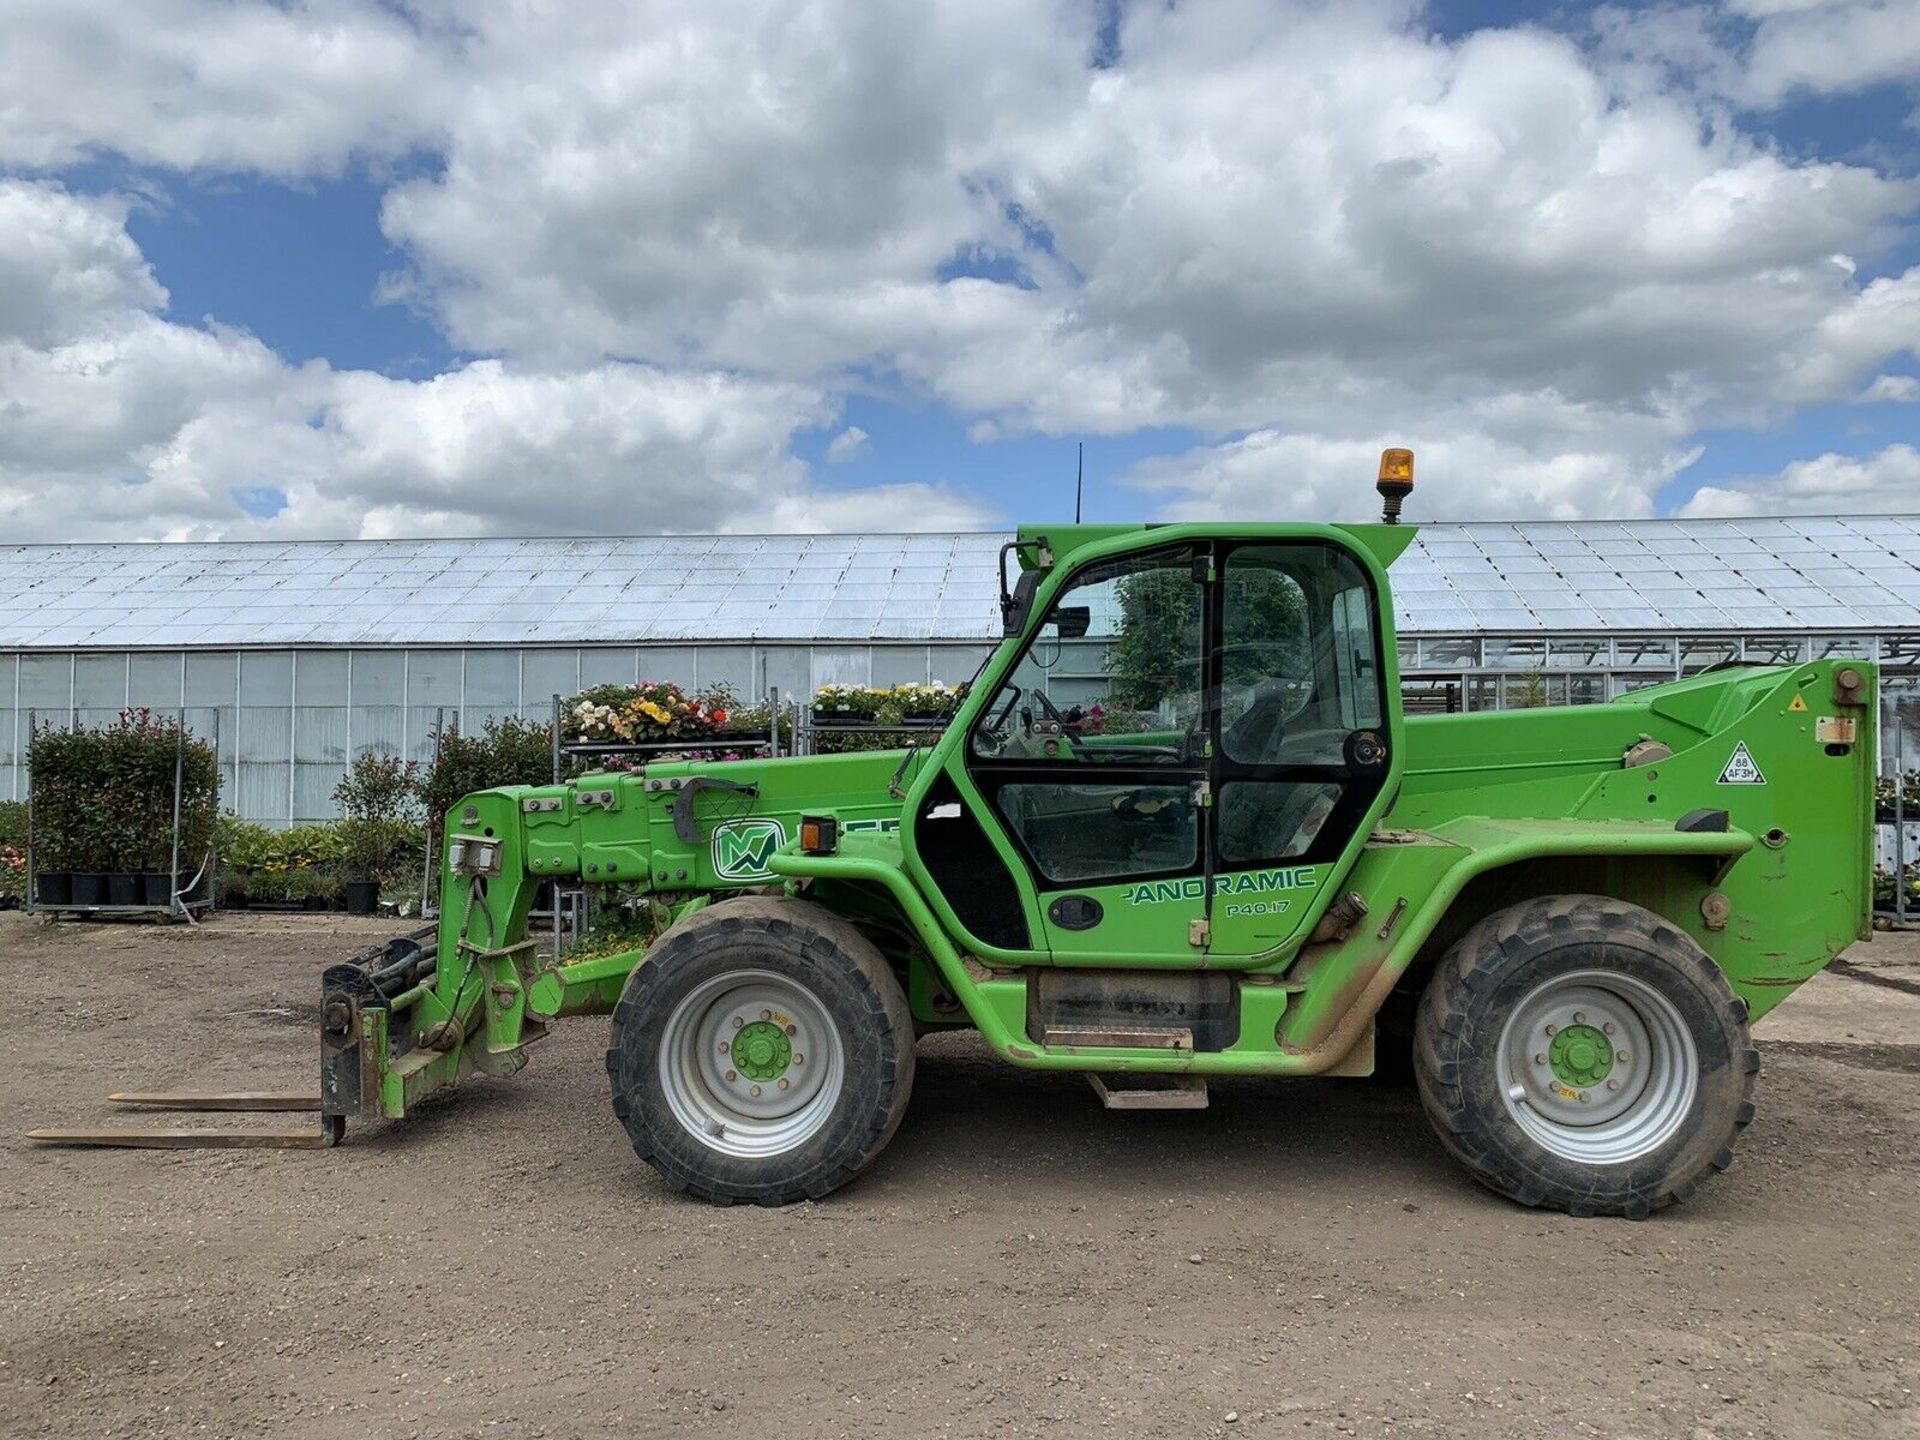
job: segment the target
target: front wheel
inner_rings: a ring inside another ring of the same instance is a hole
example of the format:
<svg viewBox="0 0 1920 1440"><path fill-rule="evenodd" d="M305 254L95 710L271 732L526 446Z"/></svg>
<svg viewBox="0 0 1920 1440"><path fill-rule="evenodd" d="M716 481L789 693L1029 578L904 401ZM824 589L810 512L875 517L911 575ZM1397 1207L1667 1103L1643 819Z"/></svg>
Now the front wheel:
<svg viewBox="0 0 1920 1440"><path fill-rule="evenodd" d="M847 922L806 902L754 897L716 903L668 932L630 977L614 1013L607 1063L614 1107L639 1155L675 1187L723 1205L745 1200L771 1206L825 1194L850 1180L878 1154L899 1124L912 1086L912 1020L899 985L879 950Z"/></svg>
<svg viewBox="0 0 1920 1440"><path fill-rule="evenodd" d="M1483 1184L1524 1204L1561 1209L1575 1215L1614 1214L1637 1218L1689 1197L1702 1177L1731 1163L1733 1142L1755 1112L1750 1098L1759 1060L1746 1028L1746 1008L1711 959L1685 933L1646 909L1604 897L1575 895L1537 899L1494 914L1470 929L1445 956L1422 997L1415 1034L1415 1071L1424 1105L1443 1143Z"/></svg>

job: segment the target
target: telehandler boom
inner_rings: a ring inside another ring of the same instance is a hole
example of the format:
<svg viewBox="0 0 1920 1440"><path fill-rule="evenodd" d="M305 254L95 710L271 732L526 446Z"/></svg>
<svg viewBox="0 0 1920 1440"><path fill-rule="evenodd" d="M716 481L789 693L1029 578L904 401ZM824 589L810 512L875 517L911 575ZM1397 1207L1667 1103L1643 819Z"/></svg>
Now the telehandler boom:
<svg viewBox="0 0 1920 1440"><path fill-rule="evenodd" d="M1009 1065L1085 1072L1110 1108L1203 1106L1213 1077L1355 1075L1407 1060L1441 1143L1483 1184L1526 1205L1642 1218L1726 1166L1749 1119L1758 1060L1747 1027L1869 929L1875 673L1861 660L1718 669L1588 706L1408 718L1402 714L1387 571L1414 533L1396 523L1026 527L1002 555L1004 636L938 742L901 752L676 764L467 796L448 814L439 927L325 973L320 1141L337 1140L348 1117L403 1117L423 1096L471 1071L510 1073L557 1018L608 1013L611 1106L640 1154L672 1185L718 1203L782 1204L841 1187L879 1154L905 1113L918 1033L969 1026ZM661 928L646 949L551 963L527 934L533 892L550 879L652 908ZM1388 451L1381 478L1390 522L1411 484L1411 455Z"/></svg>

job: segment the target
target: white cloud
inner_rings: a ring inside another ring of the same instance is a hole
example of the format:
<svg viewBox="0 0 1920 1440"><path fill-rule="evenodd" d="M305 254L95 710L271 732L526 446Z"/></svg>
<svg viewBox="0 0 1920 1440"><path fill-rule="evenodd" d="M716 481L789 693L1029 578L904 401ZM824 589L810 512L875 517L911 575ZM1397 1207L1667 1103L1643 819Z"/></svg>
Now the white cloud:
<svg viewBox="0 0 1920 1440"><path fill-rule="evenodd" d="M1679 513L1689 516L1729 516L1788 513L1913 513L1920 493L1920 453L1910 444L1894 444L1868 456L1850 456L1829 452L1817 458L1791 463L1777 474L1701 488Z"/></svg>
<svg viewBox="0 0 1920 1440"><path fill-rule="evenodd" d="M743 513L717 528L736 533L811 533L841 531L884 533L909 531L984 530L1004 523L1004 517L977 499L942 486L914 484L884 484L851 491L807 493L779 499L765 509Z"/></svg>
<svg viewBox="0 0 1920 1440"><path fill-rule="evenodd" d="M1909 403L1920 401L1920 378L1902 374L1882 374L1875 377L1868 387L1854 397L1857 403Z"/></svg>
<svg viewBox="0 0 1920 1440"><path fill-rule="evenodd" d="M1744 73L1743 97L1758 103L1777 103L1802 89L1821 94L1841 94L1920 77L1920 19L1911 0L1736 0L1731 8L1759 20Z"/></svg>
<svg viewBox="0 0 1920 1440"><path fill-rule="evenodd" d="M553 373L486 359L419 382L287 362L245 331L173 325L152 311L164 298L123 229L125 203L26 184L0 193L0 265L8 275L64 284L71 302L54 310L17 302L0 311L0 531L13 540L91 535L151 538L504 532L525 533L859 527L877 522L904 529L986 523L988 510L935 486L905 485L854 494L818 492L791 447L796 430L832 423L838 404L815 386L706 371L672 371L624 361ZM265 520L244 513L241 495L276 490L286 504Z"/></svg>
<svg viewBox="0 0 1920 1440"><path fill-rule="evenodd" d="M858 426L848 426L833 438L825 452L825 459L830 464L848 463L866 453L870 449L868 432Z"/></svg>
<svg viewBox="0 0 1920 1440"><path fill-rule="evenodd" d="M80 199L55 186L0 180L0 334L38 344L58 343L90 328L104 315L164 307L167 297L125 228L128 203L116 197Z"/></svg>
<svg viewBox="0 0 1920 1440"><path fill-rule="evenodd" d="M1698 459L1698 449L1684 445L1657 419L1630 424L1600 413L1581 413L1549 394L1422 418L1352 436L1263 430L1220 445L1197 447L1182 455L1141 462L1122 481L1148 495L1159 518L1269 520L1296 518L1356 521L1377 517L1380 503L1373 487L1381 450L1411 444L1416 456L1416 489L1405 510L1409 519L1576 518L1589 514L1627 517L1651 514L1653 494Z"/></svg>
<svg viewBox="0 0 1920 1440"><path fill-rule="evenodd" d="M1399 439L1419 447L1437 513L1646 513L1706 427L1778 422L1799 407L1864 395L1920 338L1920 271L1883 273L1920 204L1920 183L1887 169L1796 157L1741 129L1736 106L1916 73L1901 4L1747 0L1733 14L1676 6L1603 15L1597 49L1533 27L1438 39L1414 0L1213 0L1123 6L1117 62L1091 68L1099 8L1082 0L837 0L752 12L681 0L630 6L299 0L283 5L157 0L136 24L107 0L21 0L0 63L0 162L46 167L113 152L145 165L305 177L422 149L435 163L386 192L381 224L409 262L391 288L485 360L417 384L288 365L245 332L168 324L163 289L124 232L124 204L27 184L0 192L0 329L11 335L0 443L33 473L113 478L103 519L176 531L234 524L225 490L275 465L303 472L271 527L442 525L485 528L652 525L875 524L845 492L818 492L791 452L795 431L834 423L842 391L899 388L944 402L980 435L1193 426L1210 442L1138 473L1176 510L1266 502L1262 467L1291 467L1302 508L1348 514L1353 459ZM959 493L911 486L867 502L929 515L979 512ZM561 465L578 483L529 488L524 470Z"/></svg>
<svg viewBox="0 0 1920 1440"><path fill-rule="evenodd" d="M9 0L0 76L0 163L40 168L70 165L107 152L166 167L236 169L291 176L337 172L354 155L394 155L437 136L449 61L457 54L457 33L426 36L394 9L371 0L291 0L290 4L228 3L224 0L144 0L132 8L119 0Z"/></svg>
<svg viewBox="0 0 1920 1440"><path fill-rule="evenodd" d="M448 165L389 194L384 224L419 262L411 291L463 344L561 364L627 355L663 365L719 365L834 387L851 367L891 376L945 401L990 434L1171 425L1359 435L1389 415L1549 388L1577 405L1676 415L1689 425L1741 423L1856 386L1896 343L1861 317L1875 303L1832 256L1876 253L1920 201L1920 187L1861 166L1791 161L1716 120L1686 93L1623 93L1573 43L1540 31L1492 31L1449 44L1428 37L1400 3L1329 7L1236 0L1127 8L1118 66L1090 71L1092 6L917 6L910 17L863 1L745 28L704 7L663 7L646 28L590 20L558 35L536 11L494 12L468 51L476 81L448 119ZM996 261L993 277L941 275L961 255ZM1903 289L1885 315L1911 321Z"/></svg>

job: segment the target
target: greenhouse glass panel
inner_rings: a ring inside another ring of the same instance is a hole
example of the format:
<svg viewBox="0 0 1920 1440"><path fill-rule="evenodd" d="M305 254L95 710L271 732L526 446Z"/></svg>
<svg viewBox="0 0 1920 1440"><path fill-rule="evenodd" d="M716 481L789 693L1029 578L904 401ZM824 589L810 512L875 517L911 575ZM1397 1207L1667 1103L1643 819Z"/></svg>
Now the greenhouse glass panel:
<svg viewBox="0 0 1920 1440"><path fill-rule="evenodd" d="M1481 642L1477 637L1465 636L1420 639L1420 663L1423 668L1477 668L1481 663Z"/></svg>
<svg viewBox="0 0 1920 1440"><path fill-rule="evenodd" d="M346 652L309 650L295 653L295 697L298 704L343 705L347 702L349 676L349 657Z"/></svg>
<svg viewBox="0 0 1920 1440"><path fill-rule="evenodd" d="M260 651L241 652L239 668L239 703L243 706L290 706L293 699L293 657L290 652Z"/></svg>
<svg viewBox="0 0 1920 1440"><path fill-rule="evenodd" d="M397 705L356 705L350 708L348 719L350 745L355 756L369 752L387 756L398 756L402 750L404 709Z"/></svg>
<svg viewBox="0 0 1920 1440"><path fill-rule="evenodd" d="M703 690L725 684L744 700L758 699L752 652L748 647L704 646L698 650L696 685Z"/></svg>
<svg viewBox="0 0 1920 1440"><path fill-rule="evenodd" d="M1484 643L1485 667L1496 670L1533 670L1541 668L1546 662L1547 642L1543 639L1488 638Z"/></svg>
<svg viewBox="0 0 1920 1440"><path fill-rule="evenodd" d="M1613 642L1616 665L1638 668L1661 668L1671 671L1675 662L1674 642L1668 638L1616 636Z"/></svg>
<svg viewBox="0 0 1920 1440"><path fill-rule="evenodd" d="M580 689L578 652L571 649L529 649L522 653L524 707L544 715L550 708L550 697L556 694L565 697L575 694Z"/></svg>
<svg viewBox="0 0 1920 1440"><path fill-rule="evenodd" d="M456 650L436 650L414 649L407 653L406 703L409 707L436 706L456 707L461 703L462 689L463 652Z"/></svg>
<svg viewBox="0 0 1920 1440"><path fill-rule="evenodd" d="M1608 664L1610 658L1611 642L1607 637L1554 638L1551 643L1548 664L1558 668L1574 667L1585 668Z"/></svg>
<svg viewBox="0 0 1920 1440"><path fill-rule="evenodd" d="M928 656L924 647L895 646L875 646L871 654L872 683L881 686L908 684L924 684L928 679Z"/></svg>
<svg viewBox="0 0 1920 1440"><path fill-rule="evenodd" d="M125 654L89 655L75 656L73 671L74 704L81 707L110 708L117 712L127 705L128 658Z"/></svg>
<svg viewBox="0 0 1920 1440"><path fill-rule="evenodd" d="M1871 636L1826 636L1812 638L1810 642L1815 659L1840 658L1874 658L1874 642Z"/></svg>
<svg viewBox="0 0 1920 1440"><path fill-rule="evenodd" d="M351 701L355 707L397 707L404 704L406 660L405 652L394 650L361 650L352 652L350 661Z"/></svg>
<svg viewBox="0 0 1920 1440"><path fill-rule="evenodd" d="M461 702L464 709L471 711L476 707L504 707L511 710L519 704L520 666L520 651L510 650L472 649L465 653L465 682Z"/></svg>
<svg viewBox="0 0 1920 1440"><path fill-rule="evenodd" d="M293 757L296 763L322 763L344 768L347 759L348 710L343 706L320 706L304 705L294 709Z"/></svg>
<svg viewBox="0 0 1920 1440"><path fill-rule="evenodd" d="M606 684L633 685L640 679L638 657L635 649L629 648L583 648L580 652L580 689ZM656 675L647 678L664 678Z"/></svg>
<svg viewBox="0 0 1920 1440"><path fill-rule="evenodd" d="M184 658L180 653L136 653L130 657L129 704L163 710L174 710L183 703Z"/></svg>
<svg viewBox="0 0 1920 1440"><path fill-rule="evenodd" d="M73 657L66 654L24 655L19 657L18 688L18 705L22 710L36 708L64 713L73 704Z"/></svg>

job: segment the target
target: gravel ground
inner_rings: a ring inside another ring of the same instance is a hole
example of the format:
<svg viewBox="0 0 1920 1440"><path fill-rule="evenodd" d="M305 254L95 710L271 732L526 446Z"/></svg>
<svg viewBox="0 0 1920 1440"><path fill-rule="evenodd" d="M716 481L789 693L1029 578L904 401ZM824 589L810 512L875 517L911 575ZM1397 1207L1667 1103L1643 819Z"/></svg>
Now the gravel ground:
<svg viewBox="0 0 1920 1440"><path fill-rule="evenodd" d="M963 1036L922 1042L917 1090L900 1135L865 1178L825 1202L778 1211L709 1209L665 1191L632 1155L603 1094L604 1020L564 1021L519 1077L463 1084L400 1126L357 1129L337 1152L95 1152L37 1148L16 1137L33 1124L111 1124L103 1092L120 1087L303 1087L313 1082L318 967L394 928L331 917L220 916L202 929L47 924L0 914L0 985L13 1026L0 1102L0 1254L6 1321L0 1364L0 1433L9 1436L672 1436L1267 1435L1910 1437L1920 1432L1920 942L1882 935L1763 1023L1760 1110L1734 1166L1685 1207L1641 1224L1528 1213L1479 1190L1440 1152L1410 1091L1359 1081L1219 1084L1202 1114L1104 1113L1084 1082L1008 1071Z"/></svg>

